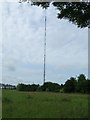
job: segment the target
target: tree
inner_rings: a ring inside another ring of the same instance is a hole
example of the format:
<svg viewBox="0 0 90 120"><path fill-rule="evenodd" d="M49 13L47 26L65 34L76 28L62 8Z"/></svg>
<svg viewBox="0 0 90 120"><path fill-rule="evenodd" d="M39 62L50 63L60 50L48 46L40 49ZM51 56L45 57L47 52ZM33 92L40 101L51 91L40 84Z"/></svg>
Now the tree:
<svg viewBox="0 0 90 120"><path fill-rule="evenodd" d="M80 74L78 77L78 82L85 81L86 80L86 76L84 74Z"/></svg>
<svg viewBox="0 0 90 120"><path fill-rule="evenodd" d="M85 93L86 92L87 82L86 84L87 80L86 82L86 76L84 74L80 74L78 77L78 81L77 90L78 92Z"/></svg>
<svg viewBox="0 0 90 120"><path fill-rule="evenodd" d="M65 82L64 88L64 92L71 93L76 92L77 84L77 82L75 78L73 77L70 78L70 79Z"/></svg>
<svg viewBox="0 0 90 120"><path fill-rule="evenodd" d="M21 83L22 84L18 84L17 86L17 90L20 91L26 91L26 85Z"/></svg>
<svg viewBox="0 0 90 120"><path fill-rule="evenodd" d="M90 27L90 2L52 2L53 6L57 8L58 12L57 15L58 19L63 19L61 18L67 19L71 22L78 26L78 27L82 28L86 27ZM40 7L44 8L48 8L50 4L50 2L33 2L33 0L32 1L32 5L42 6ZM22 2L25 2L29 0L27 0L22 0Z"/></svg>
<svg viewBox="0 0 90 120"><path fill-rule="evenodd" d="M90 79L87 79L87 85L86 89L87 93L90 93Z"/></svg>
<svg viewBox="0 0 90 120"><path fill-rule="evenodd" d="M42 91L57 92L61 91L60 90L60 85L56 83L49 82L45 82L43 86L41 86Z"/></svg>
<svg viewBox="0 0 90 120"><path fill-rule="evenodd" d="M17 90L20 91L36 91L38 89L39 85L33 84L32 85L28 84L29 85L23 84L22 83L17 85Z"/></svg>
<svg viewBox="0 0 90 120"><path fill-rule="evenodd" d="M65 18L63 19L68 19L69 21L73 23L79 27L83 28L84 27L88 27L90 23L90 3L86 2L63 2L65 3L61 2L63 3L54 2L53 5L59 10L58 14L58 18L60 19Z"/></svg>

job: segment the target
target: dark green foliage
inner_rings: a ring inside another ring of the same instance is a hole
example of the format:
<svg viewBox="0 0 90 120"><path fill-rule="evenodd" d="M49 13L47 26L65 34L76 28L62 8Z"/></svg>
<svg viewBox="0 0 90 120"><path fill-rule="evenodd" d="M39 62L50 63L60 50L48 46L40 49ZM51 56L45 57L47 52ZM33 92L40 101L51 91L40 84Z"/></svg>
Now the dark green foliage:
<svg viewBox="0 0 90 120"><path fill-rule="evenodd" d="M78 82L85 81L86 81L86 76L84 74L80 74L78 77Z"/></svg>
<svg viewBox="0 0 90 120"><path fill-rule="evenodd" d="M77 26L83 28L81 27L86 27L90 24L89 20L90 22L90 3L86 2L65 2L57 3L59 2L54 2L53 5L59 10L58 14L58 18L61 19L63 19L61 18L67 19L77 25Z"/></svg>
<svg viewBox="0 0 90 120"><path fill-rule="evenodd" d="M32 85L19 84L17 86L17 90L22 91L36 91L38 89L39 85L32 84Z"/></svg>
<svg viewBox="0 0 90 120"><path fill-rule="evenodd" d="M31 5L35 5L40 6L43 8L45 8L45 9L49 7L50 3L51 2L44 2L46 1L42 2L36 2L35 0L31 0ZM30 3L29 2L29 0L19 0L19 3L26 2Z"/></svg>
<svg viewBox="0 0 90 120"><path fill-rule="evenodd" d="M49 82L45 82L47 83L43 83L45 84L41 86L33 84L32 85L18 84L17 86L17 90L22 91L46 91L55 92L59 92L60 90L60 85L56 83Z"/></svg>
<svg viewBox="0 0 90 120"><path fill-rule="evenodd" d="M76 79L72 77L68 80L65 82L64 88L64 92L69 93L76 93L74 92L83 93L90 93L90 81L88 78L87 80L84 74L81 74L79 75L77 81Z"/></svg>
<svg viewBox="0 0 90 120"><path fill-rule="evenodd" d="M50 3L51 2L33 2L32 5L42 6L40 7L47 9L49 7Z"/></svg>
<svg viewBox="0 0 90 120"><path fill-rule="evenodd" d="M90 93L90 80L88 78L86 83L87 83L86 91L89 93Z"/></svg>
<svg viewBox="0 0 90 120"><path fill-rule="evenodd" d="M76 92L77 82L75 78L71 77L69 81L68 79L65 83L64 88L64 92L71 93Z"/></svg>
<svg viewBox="0 0 90 120"><path fill-rule="evenodd" d="M80 74L82 75L79 75L78 79L77 92L86 93L87 91L87 86L88 88L86 78L84 74Z"/></svg>
<svg viewBox="0 0 90 120"><path fill-rule="evenodd" d="M46 84L45 82L43 86L41 86L43 92L44 91L57 92L61 91L60 90L60 85L56 83L48 82L46 82Z"/></svg>

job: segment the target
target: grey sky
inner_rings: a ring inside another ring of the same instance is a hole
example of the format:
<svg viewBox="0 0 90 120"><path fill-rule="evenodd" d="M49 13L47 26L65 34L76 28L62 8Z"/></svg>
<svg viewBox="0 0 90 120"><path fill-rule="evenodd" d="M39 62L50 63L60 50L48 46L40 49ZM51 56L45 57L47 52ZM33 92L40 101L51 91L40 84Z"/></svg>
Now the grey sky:
<svg viewBox="0 0 90 120"><path fill-rule="evenodd" d="M2 79L4 83L15 84L22 83L37 83L42 84L43 82L43 61L44 29L44 11L41 7L31 6L30 4L8 3L3 3L2 14L2 28L3 41L0 45L4 49L0 50L0 54L3 53L2 74ZM57 11L51 5L47 11L47 46L46 73L46 81L56 82L60 83L64 83L69 77L78 75L82 73L86 75L88 74L88 29L86 28L82 29L78 28L67 20L61 20L57 19ZM1 40L1 35L0 38Z"/></svg>

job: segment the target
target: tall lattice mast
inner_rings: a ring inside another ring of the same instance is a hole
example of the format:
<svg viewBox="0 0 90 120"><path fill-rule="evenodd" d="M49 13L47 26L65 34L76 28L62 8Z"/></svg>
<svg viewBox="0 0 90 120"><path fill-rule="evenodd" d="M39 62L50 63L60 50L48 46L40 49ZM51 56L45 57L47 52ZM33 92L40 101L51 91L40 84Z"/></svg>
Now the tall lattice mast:
<svg viewBox="0 0 90 120"><path fill-rule="evenodd" d="M46 13L46 7L45 9L45 28L44 41L44 74L43 79L43 83L45 83L46 77L46 24L47 20Z"/></svg>

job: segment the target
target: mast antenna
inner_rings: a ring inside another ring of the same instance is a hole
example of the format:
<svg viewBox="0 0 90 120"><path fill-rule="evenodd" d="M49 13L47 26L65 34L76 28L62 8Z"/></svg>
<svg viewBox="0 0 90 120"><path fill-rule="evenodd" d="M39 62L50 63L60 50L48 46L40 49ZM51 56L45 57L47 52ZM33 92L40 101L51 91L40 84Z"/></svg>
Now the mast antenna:
<svg viewBox="0 0 90 120"><path fill-rule="evenodd" d="M46 6L45 8L45 28L44 41L44 71L43 82L44 85L46 78L46 25L47 21L46 12Z"/></svg>

